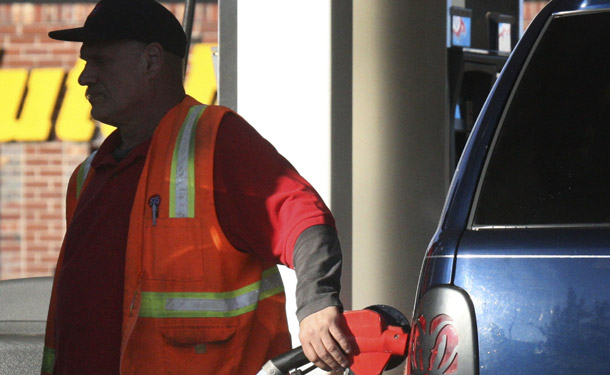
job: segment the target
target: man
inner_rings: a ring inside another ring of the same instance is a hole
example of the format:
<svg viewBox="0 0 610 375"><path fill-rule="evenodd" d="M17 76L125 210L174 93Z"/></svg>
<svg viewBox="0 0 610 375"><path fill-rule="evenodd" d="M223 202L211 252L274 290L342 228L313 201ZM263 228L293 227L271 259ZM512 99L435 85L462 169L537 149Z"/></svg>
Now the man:
<svg viewBox="0 0 610 375"><path fill-rule="evenodd" d="M203 105L185 94L182 84L183 60L187 46L183 30L173 15L153 0L101 0L88 17L83 27L48 33L53 39L82 42L81 57L87 62L78 82L86 87L94 118L117 127L100 148L76 169L67 188L67 229L58 263L48 319L42 373L47 374L253 374L270 358L291 348L286 322L283 289L275 263L281 263L297 269L297 316L300 321L300 337L306 356L320 368L337 370L349 366L345 354L352 349L344 332L339 293L341 254L331 213L311 186L265 140L238 115L223 107Z"/></svg>

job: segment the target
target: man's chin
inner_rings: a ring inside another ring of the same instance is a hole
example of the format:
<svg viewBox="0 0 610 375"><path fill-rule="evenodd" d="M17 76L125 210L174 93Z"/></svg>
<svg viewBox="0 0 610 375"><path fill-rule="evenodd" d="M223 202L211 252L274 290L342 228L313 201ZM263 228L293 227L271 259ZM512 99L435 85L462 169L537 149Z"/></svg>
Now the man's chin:
<svg viewBox="0 0 610 375"><path fill-rule="evenodd" d="M91 114L92 118L102 123L108 124L112 124L114 122L109 114L98 108L93 107L91 111Z"/></svg>

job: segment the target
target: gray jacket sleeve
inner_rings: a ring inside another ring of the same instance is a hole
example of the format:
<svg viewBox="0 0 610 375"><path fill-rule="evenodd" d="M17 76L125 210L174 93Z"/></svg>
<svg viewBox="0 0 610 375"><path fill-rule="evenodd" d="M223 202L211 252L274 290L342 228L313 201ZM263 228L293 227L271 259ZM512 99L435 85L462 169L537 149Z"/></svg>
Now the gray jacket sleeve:
<svg viewBox="0 0 610 375"><path fill-rule="evenodd" d="M297 317L299 322L309 315L330 306L337 306L342 310L342 305L339 297L342 260L341 248L335 228L325 225L315 225L303 231L297 239L293 255L293 259L297 278L296 293Z"/></svg>

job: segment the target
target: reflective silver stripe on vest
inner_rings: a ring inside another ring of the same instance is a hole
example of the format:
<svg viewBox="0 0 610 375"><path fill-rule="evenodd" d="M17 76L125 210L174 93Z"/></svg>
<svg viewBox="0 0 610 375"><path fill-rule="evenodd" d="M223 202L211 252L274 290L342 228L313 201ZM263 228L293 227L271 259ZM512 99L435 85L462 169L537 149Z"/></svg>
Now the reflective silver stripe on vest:
<svg viewBox="0 0 610 375"><path fill-rule="evenodd" d="M77 199L80 195L85 181L88 174L90 170L92 161L98 151L96 150L86 158L79 169L77 173L76 196Z"/></svg>
<svg viewBox="0 0 610 375"><path fill-rule="evenodd" d="M234 311L253 304L259 300L259 295L276 287L281 284L281 275L278 273L260 281L260 289L256 289L241 295L238 295L232 298L208 299L176 298L167 298L165 306L165 310L182 311Z"/></svg>
<svg viewBox="0 0 610 375"><path fill-rule="evenodd" d="M208 311L213 312L234 311L253 304L258 301L259 290L255 290L233 298L223 299L203 299L181 298L169 298L166 300L165 309L168 311Z"/></svg>
<svg viewBox="0 0 610 375"><path fill-rule="evenodd" d="M230 317L240 315L255 310L259 301L282 292L283 286L280 273L276 266L263 272L262 280L234 291L217 293L179 292L143 292L140 312L140 316L156 318L181 317Z"/></svg>
<svg viewBox="0 0 610 375"><path fill-rule="evenodd" d="M185 120L181 128L175 145L172 162L170 186L170 210L169 217L179 218L182 217L194 217L195 182L194 163L195 154L194 145L196 126L199 119L206 107L205 105L198 105L190 108Z"/></svg>

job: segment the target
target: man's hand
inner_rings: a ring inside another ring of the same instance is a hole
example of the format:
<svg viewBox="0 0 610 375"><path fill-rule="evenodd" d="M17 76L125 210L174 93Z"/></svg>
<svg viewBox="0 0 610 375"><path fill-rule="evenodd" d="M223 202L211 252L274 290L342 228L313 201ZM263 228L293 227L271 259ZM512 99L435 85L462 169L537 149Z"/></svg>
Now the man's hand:
<svg viewBox="0 0 610 375"><path fill-rule="evenodd" d="M320 368L326 370L340 370L349 367L349 362L345 354L349 354L352 350L350 340L345 331L345 320L338 307L333 305L308 316L301 321L299 337L304 353L310 361Z"/></svg>

